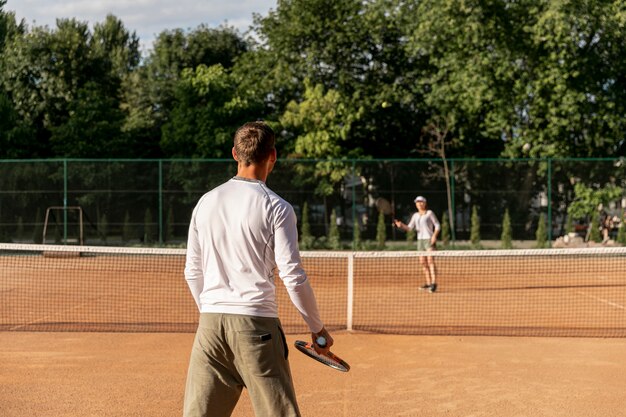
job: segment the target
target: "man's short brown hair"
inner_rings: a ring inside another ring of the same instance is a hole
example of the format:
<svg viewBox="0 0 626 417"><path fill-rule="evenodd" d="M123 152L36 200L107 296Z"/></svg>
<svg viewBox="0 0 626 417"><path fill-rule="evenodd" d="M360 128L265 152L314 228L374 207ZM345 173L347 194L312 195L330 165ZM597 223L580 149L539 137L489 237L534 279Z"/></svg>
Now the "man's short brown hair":
<svg viewBox="0 0 626 417"><path fill-rule="evenodd" d="M248 166L251 164L261 162L267 159L275 147L275 133L268 125L263 122L258 121L247 123L240 127L236 132L234 136L234 146L238 161Z"/></svg>

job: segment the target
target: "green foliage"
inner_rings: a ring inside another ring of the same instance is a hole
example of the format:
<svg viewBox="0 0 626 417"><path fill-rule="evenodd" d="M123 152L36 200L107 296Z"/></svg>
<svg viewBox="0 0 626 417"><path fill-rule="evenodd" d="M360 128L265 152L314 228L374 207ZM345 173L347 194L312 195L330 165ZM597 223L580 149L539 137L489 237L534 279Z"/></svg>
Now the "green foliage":
<svg viewBox="0 0 626 417"><path fill-rule="evenodd" d="M337 222L337 217L335 209L332 209L330 219L330 223L328 231L327 244L329 249L336 250L341 249L341 245L340 234Z"/></svg>
<svg viewBox="0 0 626 417"><path fill-rule="evenodd" d="M502 223L501 244L502 249L512 249L513 245L512 244L512 231L511 220L508 208L507 207L504 214Z"/></svg>
<svg viewBox="0 0 626 417"><path fill-rule="evenodd" d="M449 245L450 243L451 235L450 228L450 224L448 215L447 211L442 214L441 225L441 241L443 246L445 247Z"/></svg>
<svg viewBox="0 0 626 417"><path fill-rule="evenodd" d="M23 220L22 216L18 216L17 220L16 233L16 237L21 240L24 236L24 227Z"/></svg>
<svg viewBox="0 0 626 417"><path fill-rule="evenodd" d="M361 232L359 223L357 219L355 219L353 224L353 228L352 249L354 250L358 250L362 249L363 244L362 246Z"/></svg>
<svg viewBox="0 0 626 417"><path fill-rule="evenodd" d="M541 213L539 218L535 236L536 236L536 248L546 248L548 244L547 228L546 221L546 217L544 213Z"/></svg>
<svg viewBox="0 0 626 417"><path fill-rule="evenodd" d="M36 151L32 145L35 141L33 127L26 121L21 119L11 100L4 94L0 90L0 158L6 158L10 159L31 157Z"/></svg>
<svg viewBox="0 0 626 417"><path fill-rule="evenodd" d="M626 245L626 212L624 212L621 221L619 225L617 237L616 239L618 243L622 245Z"/></svg>
<svg viewBox="0 0 626 417"><path fill-rule="evenodd" d="M147 208L144 215L144 228L143 241L145 244L149 244L154 243L155 239L155 226L153 222L153 216L151 210Z"/></svg>
<svg viewBox="0 0 626 417"><path fill-rule="evenodd" d="M335 90L324 91L324 87L320 84L313 86L309 80L304 81L305 86L304 99L300 102L290 101L280 119L282 127L295 132L294 147L291 157L297 157L319 159L339 159L345 156L357 156L355 152L346 152L345 143L349 136L352 125L361 117L361 112L352 113L344 98ZM319 195L330 195L334 190L337 184L349 173L345 164L323 161L317 163L312 172L301 172L303 179L316 182L316 190Z"/></svg>
<svg viewBox="0 0 626 417"><path fill-rule="evenodd" d="M171 112L168 121L163 125L162 130L161 148L166 155L173 157L193 156L198 157L225 158L231 155L233 132L242 124L247 121L249 108L246 100L238 97L230 76L221 64L208 67L202 64L193 69L183 69L180 81L176 84Z"/></svg>
<svg viewBox="0 0 626 417"><path fill-rule="evenodd" d="M103 243L106 243L108 234L108 222L106 214L102 214L98 222L98 233Z"/></svg>
<svg viewBox="0 0 626 417"><path fill-rule="evenodd" d="M568 213L566 220L565 228L565 232L566 234L573 233L575 230L573 222L573 216L569 214Z"/></svg>
<svg viewBox="0 0 626 417"><path fill-rule="evenodd" d="M376 250L384 250L386 246L386 240L387 236L386 235L387 231L385 217L384 213L381 210L378 215L378 218L376 232Z"/></svg>
<svg viewBox="0 0 626 417"><path fill-rule="evenodd" d="M89 81L85 86L77 91L74 99L68 103L67 108L69 115L64 123L50 127L51 134L50 141L53 152L57 155L68 157L83 157L96 158L105 156L112 157L123 157L126 153L126 143L121 131L124 116L119 107L119 103L115 98L107 96L100 85Z"/></svg>
<svg viewBox="0 0 626 417"><path fill-rule="evenodd" d="M166 221L165 240L170 241L174 239L175 231L174 223L175 221L173 205L172 207L171 203L168 207Z"/></svg>
<svg viewBox="0 0 626 417"><path fill-rule="evenodd" d="M576 219L590 219L597 215L598 208L601 206L608 206L609 203L622 197L622 189L612 184L608 184L602 188L596 189L587 186L581 183L576 183L574 187L574 199L568 208L568 215Z"/></svg>
<svg viewBox="0 0 626 417"><path fill-rule="evenodd" d="M588 239L589 241L598 243L602 241L602 237L601 235L599 217L598 213L591 216L591 221L589 226Z"/></svg>
<svg viewBox="0 0 626 417"><path fill-rule="evenodd" d="M415 230L416 229L410 229L406 234L406 239L407 243L414 244L416 240L416 236L417 234Z"/></svg>
<svg viewBox="0 0 626 417"><path fill-rule="evenodd" d="M133 239L135 234L134 231L133 225L131 224L130 213L126 210L124 217L123 227L122 232L122 241L126 243Z"/></svg>
<svg viewBox="0 0 626 417"><path fill-rule="evenodd" d="M299 248L303 250L308 250L312 249L315 241L315 238L312 236L310 227L309 218L309 209L308 204L306 201L303 206L302 212L300 242Z"/></svg>
<svg viewBox="0 0 626 417"><path fill-rule="evenodd" d="M480 223L480 219L478 215L478 211L476 206L472 206L472 212L470 222L471 222L470 227L470 240L472 248L477 249L481 248Z"/></svg>
<svg viewBox="0 0 626 417"><path fill-rule="evenodd" d="M33 243L38 244L42 243L43 239L43 222L41 209L38 207L36 210L35 217L33 223L34 223L32 239Z"/></svg>
<svg viewBox="0 0 626 417"><path fill-rule="evenodd" d="M448 156L577 157L624 155L623 136L626 126L626 90L620 81L626 70L623 48L625 12L622 1L544 1L538 0L487 2L476 0L365 1L283 0L265 16L255 16L253 29L257 39L244 40L233 28L200 26L191 30L177 28L161 32L145 56L140 56L138 35L126 29L122 21L111 15L91 26L75 19L59 19L55 28L27 26L5 10L6 0L0 0L0 97L6 96L0 107L0 157L111 156L136 157L229 157L228 142L234 128L246 120L263 119L275 123L280 133L276 147L282 155L321 158L421 156L431 144L428 136L418 132L431 121L441 117L448 122ZM318 195L328 195L337 185L342 166L320 166Z"/></svg>

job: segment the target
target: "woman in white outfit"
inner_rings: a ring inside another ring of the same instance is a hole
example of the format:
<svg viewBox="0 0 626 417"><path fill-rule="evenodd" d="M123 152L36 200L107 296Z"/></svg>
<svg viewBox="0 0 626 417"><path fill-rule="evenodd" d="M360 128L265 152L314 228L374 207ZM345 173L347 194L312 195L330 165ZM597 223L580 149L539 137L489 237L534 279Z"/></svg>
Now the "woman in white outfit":
<svg viewBox="0 0 626 417"><path fill-rule="evenodd" d="M427 200L422 196L417 196L414 201L418 212L413 214L408 225L397 219L394 219L395 226L405 231L416 230L417 234L417 247L418 251L435 251L437 238L441 228L440 224L435 214L427 208ZM437 289L436 276L434 260L432 256L420 256L420 263L424 271L426 279L426 284L419 288L434 293Z"/></svg>

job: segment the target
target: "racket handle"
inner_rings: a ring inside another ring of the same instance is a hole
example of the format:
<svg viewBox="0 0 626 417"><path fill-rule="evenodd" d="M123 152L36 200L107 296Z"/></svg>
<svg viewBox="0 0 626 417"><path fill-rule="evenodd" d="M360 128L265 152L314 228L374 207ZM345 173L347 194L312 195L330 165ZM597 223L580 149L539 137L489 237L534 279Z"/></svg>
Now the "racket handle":
<svg viewBox="0 0 626 417"><path fill-rule="evenodd" d="M327 344L327 341L325 337L321 336L319 336L318 338L317 336L315 343L321 348L325 348Z"/></svg>

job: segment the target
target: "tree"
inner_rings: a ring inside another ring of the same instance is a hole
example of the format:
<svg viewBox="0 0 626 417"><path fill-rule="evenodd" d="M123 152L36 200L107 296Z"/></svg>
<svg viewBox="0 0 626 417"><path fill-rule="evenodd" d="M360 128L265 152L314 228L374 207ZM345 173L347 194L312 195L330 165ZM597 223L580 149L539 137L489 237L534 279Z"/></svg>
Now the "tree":
<svg viewBox="0 0 626 417"><path fill-rule="evenodd" d="M383 212L379 211L377 224L376 235L376 246L377 250L384 250L386 245L386 225L385 216Z"/></svg>
<svg viewBox="0 0 626 417"><path fill-rule="evenodd" d="M309 250L313 248L315 238L312 236L310 227L309 218L309 209L308 204L309 203L305 202L302 209L301 228L300 245L300 249L305 250Z"/></svg>
<svg viewBox="0 0 626 417"><path fill-rule="evenodd" d="M443 161L444 176L446 187L446 191L450 226L454 231L454 216L452 204L452 199L451 182L450 178L451 174L449 168L448 161L446 155L446 147L449 141L447 138L450 126L450 122L440 117L436 117L424 128L424 132L433 139L427 145L430 152L434 153Z"/></svg>
<svg viewBox="0 0 626 417"><path fill-rule="evenodd" d="M143 244L150 244L154 242L155 236L153 218L151 210L147 208L144 215L144 225Z"/></svg>
<svg viewBox="0 0 626 417"><path fill-rule="evenodd" d="M175 97L168 120L162 127L161 149L168 157L181 157L224 158L230 155L232 144L232 134L239 126L249 118L247 101L239 99L229 75L220 64L209 67L201 65L194 69L183 69L181 78L176 87Z"/></svg>
<svg viewBox="0 0 626 417"><path fill-rule="evenodd" d="M126 213L125 211L122 233L122 241L125 243L129 242L134 237L135 233L134 234L134 229L131 223L130 214L127 209Z"/></svg>
<svg viewBox="0 0 626 417"><path fill-rule="evenodd" d="M481 247L480 240L481 240L480 233L480 219L478 215L478 211L476 206L472 206L472 212L470 222L471 222L470 229L470 240L472 248L477 249Z"/></svg>
<svg viewBox="0 0 626 417"><path fill-rule="evenodd" d="M159 143L162 126L170 120L170 115L180 101L180 82L183 77L183 71L187 70L187 82L190 76L206 74L204 70L197 74L198 67L210 68L219 64L225 73L232 67L236 59L248 49L248 45L234 29L226 27L214 29L201 25L193 30L187 32L181 29L167 30L159 33L153 44L153 48L146 58L145 62L133 80L129 80L126 86L130 88L126 95L126 100L131 111L132 121L127 128L139 135L146 135L145 139ZM207 123L217 125L219 120L208 119ZM148 128L147 132L138 128L142 126ZM194 156L191 152L185 156ZM177 152L184 153L184 148Z"/></svg>
<svg viewBox="0 0 626 417"><path fill-rule="evenodd" d="M622 245L626 245L626 212L624 212L621 221L619 225L617 237L617 242Z"/></svg>
<svg viewBox="0 0 626 417"><path fill-rule="evenodd" d="M98 221L98 224L97 229L101 239L103 243L106 243L108 235L108 222L106 214L102 214Z"/></svg>
<svg viewBox="0 0 626 417"><path fill-rule="evenodd" d="M536 248L546 248L548 243L547 240L547 234L546 217L544 213L541 213L539 218L537 227L535 235L536 237Z"/></svg>
<svg viewBox="0 0 626 417"><path fill-rule="evenodd" d="M9 12L3 11L3 9L7 2L6 0L0 0L0 56L2 52L7 41L10 41L13 37L24 34L25 28L25 24L23 19L18 23L15 18L15 13L10 11Z"/></svg>
<svg viewBox="0 0 626 417"><path fill-rule="evenodd" d="M359 154L346 152L342 144L347 139L353 122L360 117L359 114L351 114L343 99L337 91L331 90L325 93L322 85L313 86L309 81L305 80L305 92L303 101L299 103L291 100L280 120L282 127L295 132L293 156L317 159L336 159L346 156L355 156ZM304 181L315 181L317 193L321 195L331 195L337 184L344 179L348 172L347 165L328 161L322 161L305 171L300 171Z"/></svg>
<svg viewBox="0 0 626 417"><path fill-rule="evenodd" d="M128 146L111 146L117 142L124 142L124 138L120 138L120 130L124 117L120 100L120 90L125 73L133 69L139 62L137 38L129 35L119 20L110 15L103 25L96 25L94 36L90 33L87 23L71 19L58 19L56 28L35 27L27 35L14 37L6 46L0 77L4 88L21 119L26 120L33 130L30 148L31 156L69 156L80 157L93 156L94 150L99 157L116 156L120 148L126 152Z"/></svg>
<svg viewBox="0 0 626 417"><path fill-rule="evenodd" d="M309 80L312 86L321 85L326 92L335 91L341 99L347 115L361 114L342 143L343 154L364 150L367 155L390 156L397 149L410 150L414 142L414 132L420 130L422 117L416 117L416 103L422 102L406 95L407 87L413 84L413 69L406 58L403 33L398 28L398 6L387 1L364 2L356 0L335 1L325 0L295 0L281 3L265 17L256 16L254 30L259 35L260 45L237 64L237 68L248 74L248 78L242 80L247 90L252 91L264 100L268 118L278 118L291 100L299 102L306 89L304 80ZM287 134L299 134L287 130Z"/></svg>
<svg viewBox="0 0 626 417"><path fill-rule="evenodd" d="M501 244L502 249L512 249L512 237L511 220L508 208L506 209L504 215L502 223Z"/></svg>
<svg viewBox="0 0 626 417"><path fill-rule="evenodd" d="M594 188L581 183L574 184L574 199L567 209L568 215L575 219L580 219L587 220L597 216L598 209L603 206L607 206L613 201L620 199L622 195L622 189L614 184L607 184L601 188Z"/></svg>
<svg viewBox="0 0 626 417"><path fill-rule="evenodd" d="M565 233L567 234L576 232L575 231L575 230L572 217L574 217L572 215L568 214L566 220L565 229Z"/></svg>
<svg viewBox="0 0 626 417"><path fill-rule="evenodd" d="M450 228L450 224L447 212L444 212L442 216L441 225L441 240L444 247L448 246L450 243L451 237ZM413 234L414 232L412 228Z"/></svg>
<svg viewBox="0 0 626 417"><path fill-rule="evenodd" d="M335 250L341 249L341 245L340 234L337 222L337 217L335 209L332 209L330 219L330 223L329 227L327 243L330 249Z"/></svg>
<svg viewBox="0 0 626 417"><path fill-rule="evenodd" d="M359 250L362 248L361 233L360 226L358 220L355 219L354 223L353 224L353 228L352 249L354 250Z"/></svg>
<svg viewBox="0 0 626 417"><path fill-rule="evenodd" d="M33 127L27 122L21 118L8 97L0 91L0 158L6 158L10 159L21 158L28 158L36 155L36 151L32 145L35 140L35 133Z"/></svg>
<svg viewBox="0 0 626 417"><path fill-rule="evenodd" d="M598 217L598 213L594 213L596 214L592 215L591 220L589 227L588 237L588 241L594 242L598 243L602 241L602 238L600 230L600 223Z"/></svg>
<svg viewBox="0 0 626 417"><path fill-rule="evenodd" d="M102 86L92 82L87 82L84 87L76 91L75 97L67 106L68 115L64 123L54 126L50 126L51 137L50 142L53 153L58 156L81 158L127 157L127 144L121 130L124 116L119 107L119 102L116 98L109 96L102 90Z"/></svg>
<svg viewBox="0 0 626 417"><path fill-rule="evenodd" d="M416 240L416 233L415 229L410 229L406 234L406 239L407 243L412 244L414 244Z"/></svg>

